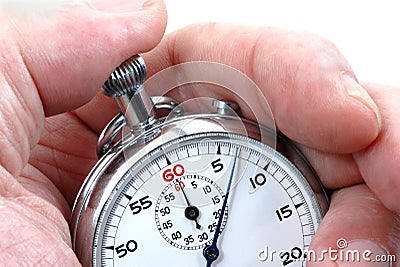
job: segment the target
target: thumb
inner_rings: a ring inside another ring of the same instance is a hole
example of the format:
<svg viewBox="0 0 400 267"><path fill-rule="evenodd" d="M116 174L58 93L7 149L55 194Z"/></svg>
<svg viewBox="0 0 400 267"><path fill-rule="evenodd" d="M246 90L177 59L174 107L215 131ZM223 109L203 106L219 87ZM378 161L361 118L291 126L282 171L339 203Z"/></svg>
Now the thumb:
<svg viewBox="0 0 400 267"><path fill-rule="evenodd" d="M74 0L56 0L57 4L46 6L43 2L56 2L47 0L36 1L41 4L29 10L26 5L22 10L22 0L1 1L0 10L0 90L2 97L0 109L0 165L14 175L18 175L28 160L30 149L39 139L43 125L44 117L73 109L87 102L97 93L108 76L120 62L134 54L150 50L161 40L166 24L166 11L162 0L153 0L148 2L125 0L126 3L133 2L132 9L115 13L117 4L127 7L122 0L108 0L114 6L110 9L102 0L100 5ZM113 13L105 12L112 9ZM35 4L30 3L29 8Z"/></svg>

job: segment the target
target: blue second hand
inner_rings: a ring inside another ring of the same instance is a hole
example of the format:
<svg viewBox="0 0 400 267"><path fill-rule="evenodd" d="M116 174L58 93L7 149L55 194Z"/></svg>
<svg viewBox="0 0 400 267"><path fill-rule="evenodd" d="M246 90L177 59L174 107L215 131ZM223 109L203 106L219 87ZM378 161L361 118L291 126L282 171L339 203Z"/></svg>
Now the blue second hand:
<svg viewBox="0 0 400 267"><path fill-rule="evenodd" d="M206 258L207 262L206 267L211 267L211 264L218 258L219 254L219 250L217 246L217 241L219 236L226 207L229 195L236 163L239 148L237 146L235 153L233 165L231 171L230 176L227 187L225 197L223 202L219 219L217 225L212 244L206 247L203 252L203 256ZM214 254L211 257L210 254Z"/></svg>

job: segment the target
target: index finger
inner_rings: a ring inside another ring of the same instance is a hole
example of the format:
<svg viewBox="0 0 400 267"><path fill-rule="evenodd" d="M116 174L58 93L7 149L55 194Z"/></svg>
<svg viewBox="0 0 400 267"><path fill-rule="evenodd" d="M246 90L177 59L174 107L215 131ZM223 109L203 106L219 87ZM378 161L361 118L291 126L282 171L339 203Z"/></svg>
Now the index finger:
<svg viewBox="0 0 400 267"><path fill-rule="evenodd" d="M144 56L151 75L167 67L184 62L203 60L223 63L238 69L248 75L260 88L269 101L277 126L285 135L302 144L323 151L338 153L346 153L353 152L365 147L375 139L381 127L380 116L376 105L364 89L358 83L349 65L333 44L314 35L270 28L258 28L240 27L235 25L213 24L203 24L188 27L168 36L157 49ZM213 92L209 91L209 97L213 97ZM264 108L255 106L254 110Z"/></svg>

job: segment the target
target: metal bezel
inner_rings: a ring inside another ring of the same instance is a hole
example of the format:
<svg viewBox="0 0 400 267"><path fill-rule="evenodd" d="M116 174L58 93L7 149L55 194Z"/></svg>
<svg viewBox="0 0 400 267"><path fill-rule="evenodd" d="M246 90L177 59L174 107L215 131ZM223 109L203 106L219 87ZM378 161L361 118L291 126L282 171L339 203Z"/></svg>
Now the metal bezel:
<svg viewBox="0 0 400 267"><path fill-rule="evenodd" d="M144 146L141 141L147 133L133 138L124 144L117 150L111 150L101 158L88 176L78 195L74 207L71 220L71 228L73 247L83 266L90 266L92 262L93 238L95 234L96 225L103 207L112 191L122 176L138 161L148 153L166 143L188 135L219 131L243 135L249 137L274 148L289 160L304 176L314 192L320 207L321 214L325 214L328 208L328 199L323 188L311 166L304 157L292 143L282 135L278 134L268 128L261 126L250 121L241 119L235 116L216 114L199 114L182 116L158 125L149 131L160 131L160 134ZM179 131L182 124L193 122L202 122L202 127L193 127L188 131Z"/></svg>

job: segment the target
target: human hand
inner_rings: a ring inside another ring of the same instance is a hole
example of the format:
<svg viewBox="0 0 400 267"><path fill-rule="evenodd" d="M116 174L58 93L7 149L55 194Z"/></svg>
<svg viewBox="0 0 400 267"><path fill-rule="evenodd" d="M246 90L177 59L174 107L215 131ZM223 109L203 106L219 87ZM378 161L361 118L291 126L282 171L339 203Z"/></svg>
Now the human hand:
<svg viewBox="0 0 400 267"><path fill-rule="evenodd" d="M337 242L341 237L349 241L359 240L352 243L349 248L356 246L362 251L370 249L377 255L385 253L398 255L399 215L400 207L397 197L399 190L399 183L396 172L399 168L399 136L395 134L399 124L396 115L398 108L396 104L400 97L399 89L372 84L359 85L350 67L343 57L331 43L311 34L267 28L253 28L214 24L194 25L167 36L155 50L143 55L148 66L150 76L167 67L180 63L201 60L206 60L224 63L239 69L256 82L268 99L279 130L297 142L319 175L325 186L333 191L330 209L323 220L310 248L319 253L330 248L337 249ZM98 133L107 121L100 119L96 121L92 119L96 114L100 118L109 116L117 111L113 102L99 95L92 102L77 111L80 117ZM230 95L219 95L209 87L203 88L195 87L173 92L173 97L186 99L190 97L206 96L238 102L241 107L242 100ZM325 255L325 262L310 262L308 266L337 266ZM253 112L265 108L255 101L251 102ZM100 114L95 108L101 102L103 107ZM245 109L244 114L251 118L251 112ZM157 96L157 90L150 93ZM361 266L365 266L366 262L360 262ZM348 261L353 266L357 263Z"/></svg>
<svg viewBox="0 0 400 267"><path fill-rule="evenodd" d="M87 102L97 93L108 76L119 63L132 55L152 49L162 37L166 22L166 14L164 5L161 0L148 1L141 7L144 1L138 1L124 6L127 13L106 13L108 7L101 4L101 11L96 10L85 1L51 1L54 5L50 9L46 6L38 7L32 4L40 10L23 10L24 6L19 6L2 14L0 9L0 87L2 97L0 106L0 266L80 266L78 261L71 248L71 241L68 225L72 202L83 179L95 162L97 158L94 148L96 143L96 133L74 112L52 117L48 117L71 110ZM125 1L108 1L113 5L112 10L117 11L118 4ZM11 1L9 5L17 5L20 1Z"/></svg>
<svg viewBox="0 0 400 267"><path fill-rule="evenodd" d="M48 18L32 25L26 33L22 31L27 21L13 23L19 30L9 43L2 43L1 62L16 63L3 66L1 84L6 97L1 105L2 129L0 143L3 152L0 158L2 169L0 193L2 197L0 230L4 233L0 245L2 257L6 263L33 265L37 263L67 265L79 264L70 248L70 239L66 221L69 216L70 206L83 180L96 160L94 147L99 133L106 122L117 112L113 102L98 94L90 103L79 109L46 119L43 132L44 116L65 112L83 104L92 97L115 66L131 55L148 50L158 42L164 26L163 7L157 3L143 11L114 17L97 13L83 6L68 11L60 18ZM308 34L268 29L254 29L220 25L204 25L190 27L168 36L156 50L144 56L151 74L171 65L194 60L210 60L228 64L246 73L257 83L269 100L279 129L300 144L327 188L337 189L332 197L331 208L324 220L313 243L315 249L320 250L335 246L338 238L375 240L394 253L398 250L398 221L396 213L400 211L400 205L396 200L399 184L397 176L400 140L396 133L396 104L400 97L397 89L373 85L366 87L378 105L379 110L367 93L351 79L353 75L350 67L330 43ZM124 31L124 27L115 35L121 24L132 25L127 21L133 17L135 24L142 22L140 26ZM59 30L74 26L67 36L56 34ZM50 19L56 19L59 24L50 26ZM44 44L44 37L55 39ZM378 173L385 181L374 179ZM71 23L67 21L67 16L76 19ZM11 121L12 114L17 115L17 120ZM42 33L32 31L35 27ZM373 217L368 211L374 211Z"/></svg>
<svg viewBox="0 0 400 267"><path fill-rule="evenodd" d="M400 191L400 181L398 175L400 168L400 120L397 115L400 111L398 104L400 100L400 89L369 83L359 84L351 68L343 57L331 43L311 34L267 28L253 28L213 24L192 26L170 35L153 51L144 57L153 74L170 65L198 60L205 60L221 62L237 68L249 76L260 88L269 101L278 129L297 143L315 169L325 186L333 191L330 208L319 228L310 248L316 251L317 255L330 248L338 250L337 241L344 237L349 243L348 249L357 249L362 252L368 249L374 252L374 256L384 254L394 254L399 259L400 250L399 246L400 222L399 218L400 206L398 195ZM219 98L212 89L201 92L197 91L184 92L185 96L195 96L199 94ZM311 262L306 266L338 266L325 255L325 262ZM251 106L254 111L265 109L255 101ZM225 96L221 98L238 102L243 101L232 96ZM346 266L356 266L356 262L348 261ZM367 262L360 262L358 266L367 266ZM175 96L179 99L181 91ZM386 267L390 263L383 263Z"/></svg>

